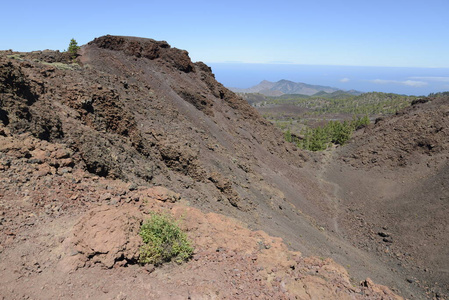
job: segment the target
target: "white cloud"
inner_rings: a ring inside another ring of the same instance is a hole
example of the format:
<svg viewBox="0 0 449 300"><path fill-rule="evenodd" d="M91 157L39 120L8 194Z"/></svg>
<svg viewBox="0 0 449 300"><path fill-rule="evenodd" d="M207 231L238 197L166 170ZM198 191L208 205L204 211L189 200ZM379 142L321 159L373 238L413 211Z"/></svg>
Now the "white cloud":
<svg viewBox="0 0 449 300"><path fill-rule="evenodd" d="M380 79L377 79L373 80L367 80L373 83L382 84L397 83L397 81L391 80L384 80Z"/></svg>
<svg viewBox="0 0 449 300"><path fill-rule="evenodd" d="M428 83L423 81L408 80L402 81L392 80L374 79L376 80L369 80L370 82L378 84L396 84L409 86L416 87L422 87L428 85Z"/></svg>
<svg viewBox="0 0 449 300"><path fill-rule="evenodd" d="M291 61L269 61L266 63L271 64L295 64Z"/></svg>
<svg viewBox="0 0 449 300"><path fill-rule="evenodd" d="M434 77L428 76L430 77L409 77L412 79L425 80L430 81L445 82L449 82L449 77Z"/></svg>
<svg viewBox="0 0 449 300"><path fill-rule="evenodd" d="M415 81L411 80L407 80L402 82L401 83L408 86L419 87L425 86L429 83L422 81Z"/></svg>
<svg viewBox="0 0 449 300"><path fill-rule="evenodd" d="M344 78L340 79L340 82L345 83L345 82L349 82L351 80L348 78Z"/></svg>

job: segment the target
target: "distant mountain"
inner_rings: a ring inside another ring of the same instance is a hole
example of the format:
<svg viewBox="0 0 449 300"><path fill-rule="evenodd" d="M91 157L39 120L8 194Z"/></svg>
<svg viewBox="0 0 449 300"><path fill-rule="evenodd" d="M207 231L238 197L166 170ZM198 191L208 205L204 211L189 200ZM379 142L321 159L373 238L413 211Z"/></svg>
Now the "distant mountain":
<svg viewBox="0 0 449 300"><path fill-rule="evenodd" d="M326 91L321 91L313 95L314 96L320 96L326 98L337 99L346 98L349 96L358 96L364 93L354 90L342 91L344 90L337 90L337 91L330 93L324 92Z"/></svg>
<svg viewBox="0 0 449 300"><path fill-rule="evenodd" d="M245 89L237 88L228 88L234 92L243 93L259 93L268 96L280 96L284 94L297 94L308 95L310 96L320 92L333 93L341 90L329 86L313 85L308 84L299 82L294 82L287 80L281 80L277 82L272 82L265 80L257 85L250 88ZM356 93L360 94L359 92L351 90L349 93Z"/></svg>

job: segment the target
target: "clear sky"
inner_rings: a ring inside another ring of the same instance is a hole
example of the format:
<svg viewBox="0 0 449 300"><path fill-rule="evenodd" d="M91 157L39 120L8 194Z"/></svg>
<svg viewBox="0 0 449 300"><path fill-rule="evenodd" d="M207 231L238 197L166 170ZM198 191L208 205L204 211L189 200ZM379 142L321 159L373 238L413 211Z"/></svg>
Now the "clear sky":
<svg viewBox="0 0 449 300"><path fill-rule="evenodd" d="M52 49L64 50L73 36L81 46L98 36L107 34L140 36L169 41L172 46L188 50L193 60L206 62L283 63L333 65L419 67L449 68L449 0L378 0L374 1L352 0L266 1L262 0L192 1L94 1L60 1L2 1L0 48L21 51Z"/></svg>
<svg viewBox="0 0 449 300"><path fill-rule="evenodd" d="M238 0L216 1L212 0L132 1L84 1L12 1L0 0L2 15L0 19L0 50L28 51L49 49L60 50L66 49L71 38L75 38L80 46L105 34L137 36L165 40L174 47L188 50L193 61L202 61L212 66L218 80L227 86L249 87L264 79L275 81L282 79L333 86L344 89L359 89L363 91L379 91L423 95L433 92L449 90L449 0L300 0L292 1ZM372 66L364 69L352 69L348 66Z"/></svg>

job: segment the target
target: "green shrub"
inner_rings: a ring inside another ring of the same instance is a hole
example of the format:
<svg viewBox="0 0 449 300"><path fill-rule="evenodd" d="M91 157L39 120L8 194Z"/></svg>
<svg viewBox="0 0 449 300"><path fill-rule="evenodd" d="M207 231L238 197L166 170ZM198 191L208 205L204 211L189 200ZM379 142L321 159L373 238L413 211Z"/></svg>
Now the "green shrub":
<svg viewBox="0 0 449 300"><path fill-rule="evenodd" d="M143 264L149 263L157 265L173 260L180 263L190 258L193 252L193 248L188 240L186 235L179 227L177 222L170 216L163 214L152 213L150 219L143 223L139 233L143 240L144 244L140 249L140 253L139 262Z"/></svg>

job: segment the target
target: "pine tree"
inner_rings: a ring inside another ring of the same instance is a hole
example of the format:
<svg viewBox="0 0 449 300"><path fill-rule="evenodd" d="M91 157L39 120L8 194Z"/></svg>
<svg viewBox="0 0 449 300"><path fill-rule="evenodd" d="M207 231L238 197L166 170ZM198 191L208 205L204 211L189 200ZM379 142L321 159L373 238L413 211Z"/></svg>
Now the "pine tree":
<svg viewBox="0 0 449 300"><path fill-rule="evenodd" d="M291 142L293 141L290 129L289 127L285 133L284 131L284 138L287 142Z"/></svg>
<svg viewBox="0 0 449 300"><path fill-rule="evenodd" d="M80 48L77 43L75 39L72 38L71 40L67 51L74 60L77 56L77 53Z"/></svg>

